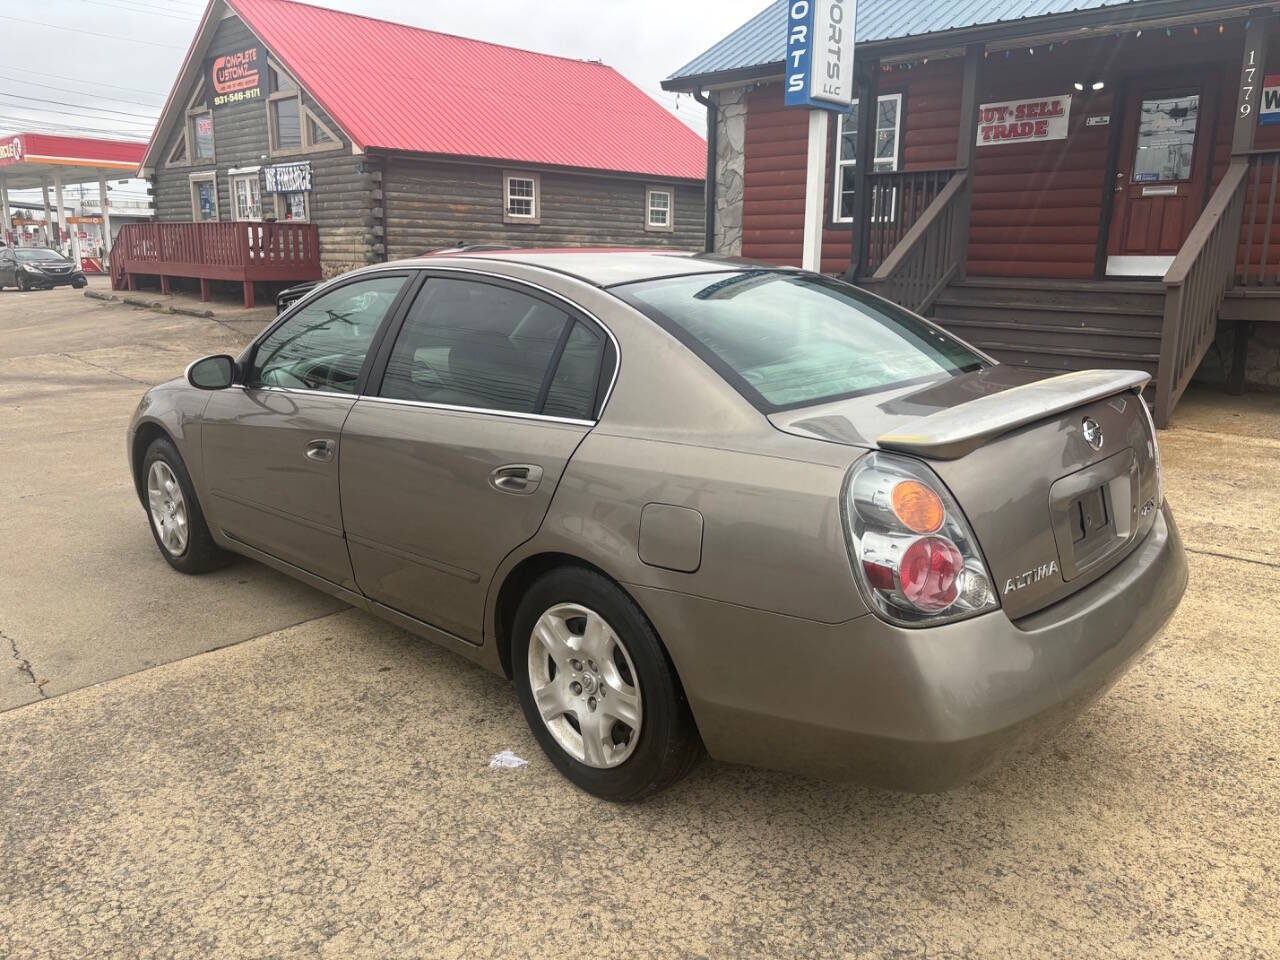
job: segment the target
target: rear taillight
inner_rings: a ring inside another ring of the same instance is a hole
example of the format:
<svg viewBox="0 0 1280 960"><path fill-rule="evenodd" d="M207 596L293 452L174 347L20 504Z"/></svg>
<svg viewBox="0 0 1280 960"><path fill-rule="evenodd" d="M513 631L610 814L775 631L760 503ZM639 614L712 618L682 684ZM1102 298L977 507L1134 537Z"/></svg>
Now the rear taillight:
<svg viewBox="0 0 1280 960"><path fill-rule="evenodd" d="M925 625L957 619L994 609L999 605L976 541L961 512L939 479L922 462L877 451L865 457L852 470L846 488L844 507L845 524L855 572L873 610L886 619L904 625Z"/></svg>

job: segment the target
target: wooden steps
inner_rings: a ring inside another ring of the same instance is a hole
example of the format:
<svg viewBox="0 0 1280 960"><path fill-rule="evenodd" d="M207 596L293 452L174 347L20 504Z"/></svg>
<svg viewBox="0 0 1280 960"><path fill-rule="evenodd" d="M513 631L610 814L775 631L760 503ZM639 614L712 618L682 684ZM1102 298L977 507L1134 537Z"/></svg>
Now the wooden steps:
<svg viewBox="0 0 1280 960"><path fill-rule="evenodd" d="M986 278L970 278L949 286L934 303L929 315L937 323L1002 362L1056 372L1094 368L1139 369L1155 375L1158 366L1164 309L1164 285L1158 281L1087 281Z"/></svg>

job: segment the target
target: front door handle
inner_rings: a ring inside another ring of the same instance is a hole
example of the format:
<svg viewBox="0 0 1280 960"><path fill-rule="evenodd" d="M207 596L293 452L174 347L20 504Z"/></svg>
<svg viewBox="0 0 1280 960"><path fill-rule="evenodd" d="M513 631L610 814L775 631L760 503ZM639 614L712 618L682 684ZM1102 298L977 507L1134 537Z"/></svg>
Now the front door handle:
<svg viewBox="0 0 1280 960"><path fill-rule="evenodd" d="M489 483L495 489L501 492L527 496L536 490L543 476L543 468L534 464L510 464L496 468L489 476Z"/></svg>
<svg viewBox="0 0 1280 960"><path fill-rule="evenodd" d="M337 446L332 439L313 439L306 444L305 455L308 459L319 462L330 462L333 458Z"/></svg>

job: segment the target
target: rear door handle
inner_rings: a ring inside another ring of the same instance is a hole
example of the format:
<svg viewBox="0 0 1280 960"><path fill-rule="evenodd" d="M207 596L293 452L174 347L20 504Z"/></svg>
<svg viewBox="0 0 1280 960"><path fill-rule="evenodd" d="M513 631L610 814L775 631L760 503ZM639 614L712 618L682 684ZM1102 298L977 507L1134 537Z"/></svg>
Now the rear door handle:
<svg viewBox="0 0 1280 960"><path fill-rule="evenodd" d="M332 439L313 439L306 444L305 455L308 459L319 462L330 462L333 458L337 446Z"/></svg>
<svg viewBox="0 0 1280 960"><path fill-rule="evenodd" d="M543 468L534 464L510 464L496 468L489 476L489 483L495 489L501 492L527 496L536 490L543 476Z"/></svg>

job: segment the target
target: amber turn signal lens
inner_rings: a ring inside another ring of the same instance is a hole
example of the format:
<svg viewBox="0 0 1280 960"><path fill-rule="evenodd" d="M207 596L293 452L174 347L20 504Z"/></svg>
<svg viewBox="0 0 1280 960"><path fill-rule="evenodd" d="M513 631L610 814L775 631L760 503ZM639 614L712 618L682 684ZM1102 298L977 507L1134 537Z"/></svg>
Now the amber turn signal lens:
<svg viewBox="0 0 1280 960"><path fill-rule="evenodd" d="M936 532L943 525L945 518L945 510L940 498L935 492L923 483L913 480L904 480L894 487L891 494L891 501L893 510L898 519L912 532L924 534Z"/></svg>

